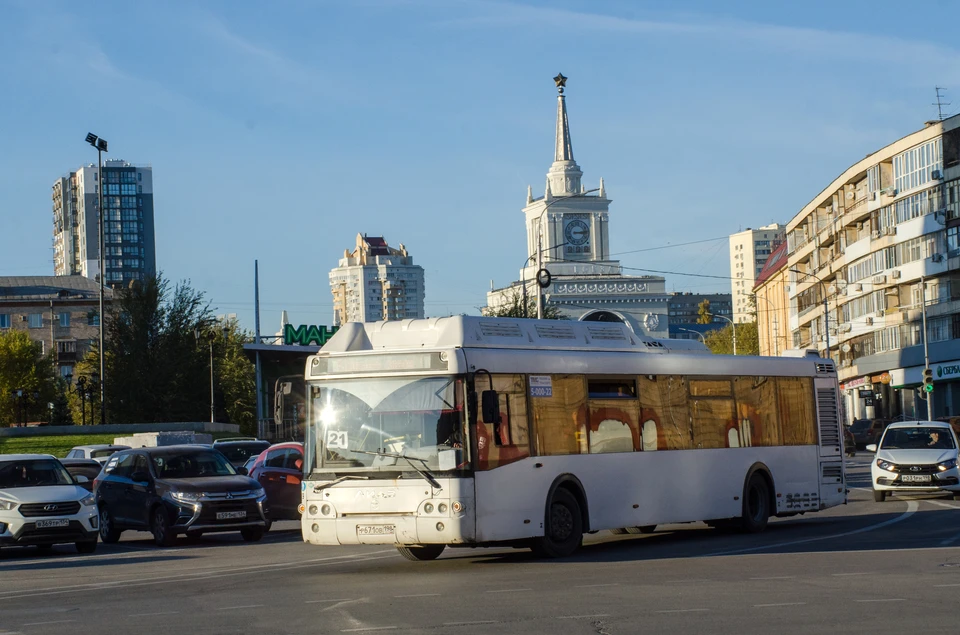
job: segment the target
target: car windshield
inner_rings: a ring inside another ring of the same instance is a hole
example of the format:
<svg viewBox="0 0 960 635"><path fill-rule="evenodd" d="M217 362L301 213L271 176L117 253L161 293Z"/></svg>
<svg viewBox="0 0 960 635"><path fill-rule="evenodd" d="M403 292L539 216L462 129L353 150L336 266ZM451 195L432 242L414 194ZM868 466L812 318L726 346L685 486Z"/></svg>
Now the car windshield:
<svg viewBox="0 0 960 635"><path fill-rule="evenodd" d="M402 471L455 469L464 462L462 380L453 377L383 378L331 380L311 388L310 438L315 441L316 456L308 459L314 467L335 470L350 468Z"/></svg>
<svg viewBox="0 0 960 635"><path fill-rule="evenodd" d="M101 458L108 457L112 455L122 448L112 448L110 449L106 449L94 450L90 452L91 458Z"/></svg>
<svg viewBox="0 0 960 635"><path fill-rule="evenodd" d="M236 471L226 458L218 452L212 451L201 450L197 451L187 451L175 454L156 454L152 458L157 477L163 479L192 478L237 475Z"/></svg>
<svg viewBox="0 0 960 635"><path fill-rule="evenodd" d="M954 441L948 429L936 427L911 427L909 428L888 428L881 444L881 449L887 450L900 449L955 449Z"/></svg>
<svg viewBox="0 0 960 635"><path fill-rule="evenodd" d="M0 461L0 489L13 488L70 485L76 484L72 478L59 461L52 459L31 459L16 461Z"/></svg>
<svg viewBox="0 0 960 635"><path fill-rule="evenodd" d="M271 444L267 442L258 443L254 442L233 443L216 444L214 448L224 454L231 463L238 464L242 464L250 458L258 455Z"/></svg>
<svg viewBox="0 0 960 635"><path fill-rule="evenodd" d="M858 420L853 422L849 429L853 432L858 432L863 431L867 429L871 426L871 420Z"/></svg>

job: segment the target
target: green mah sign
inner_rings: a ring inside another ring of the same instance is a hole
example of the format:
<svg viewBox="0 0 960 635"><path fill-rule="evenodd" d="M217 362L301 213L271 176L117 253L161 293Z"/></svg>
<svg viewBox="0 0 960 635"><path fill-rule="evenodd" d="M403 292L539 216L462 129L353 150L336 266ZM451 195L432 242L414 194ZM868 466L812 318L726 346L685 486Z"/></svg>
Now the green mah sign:
<svg viewBox="0 0 960 635"><path fill-rule="evenodd" d="M320 325L300 325L296 327L290 324L284 325L283 342L286 345L312 345L323 346L333 335L339 328L335 326L331 327Z"/></svg>

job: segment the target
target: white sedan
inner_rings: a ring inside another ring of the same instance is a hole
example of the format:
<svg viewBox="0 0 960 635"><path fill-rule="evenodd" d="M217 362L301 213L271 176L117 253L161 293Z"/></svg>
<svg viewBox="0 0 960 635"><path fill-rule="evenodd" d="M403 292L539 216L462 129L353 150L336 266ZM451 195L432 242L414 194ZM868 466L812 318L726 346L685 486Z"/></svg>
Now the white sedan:
<svg viewBox="0 0 960 635"><path fill-rule="evenodd" d="M930 421L895 422L887 427L878 445L868 445L866 449L877 454L871 468L871 477L875 500L881 503L889 493L923 493L945 491L953 493L955 498L960 499L960 473L958 469L958 440L949 424Z"/></svg>

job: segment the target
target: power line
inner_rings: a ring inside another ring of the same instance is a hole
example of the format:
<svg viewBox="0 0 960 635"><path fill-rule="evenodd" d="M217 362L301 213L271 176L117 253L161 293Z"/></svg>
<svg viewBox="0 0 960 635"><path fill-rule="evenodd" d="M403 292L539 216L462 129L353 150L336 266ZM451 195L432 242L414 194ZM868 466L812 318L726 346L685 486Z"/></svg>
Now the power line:
<svg viewBox="0 0 960 635"><path fill-rule="evenodd" d="M644 252L692 245L723 240L727 240L729 236L725 236L721 237L674 244L669 244L662 246L619 252L609 254L613 256Z"/></svg>

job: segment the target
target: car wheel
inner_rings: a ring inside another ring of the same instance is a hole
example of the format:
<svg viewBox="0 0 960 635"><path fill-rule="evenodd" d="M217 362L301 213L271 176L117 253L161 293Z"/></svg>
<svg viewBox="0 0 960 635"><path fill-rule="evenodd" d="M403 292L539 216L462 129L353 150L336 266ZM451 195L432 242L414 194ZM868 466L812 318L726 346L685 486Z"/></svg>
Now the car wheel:
<svg viewBox="0 0 960 635"><path fill-rule="evenodd" d="M742 529L748 533L758 533L764 530L771 514L770 505L770 492L765 478L760 473L754 473L750 478L745 489L742 517Z"/></svg>
<svg viewBox="0 0 960 635"><path fill-rule="evenodd" d="M423 546L397 546L398 552L405 558L412 561L429 561L437 559L445 549L445 545L425 545Z"/></svg>
<svg viewBox="0 0 960 635"><path fill-rule="evenodd" d="M97 540L92 540L94 541L76 542L75 546L78 553L84 554L88 554L93 553L97 550Z"/></svg>
<svg viewBox="0 0 960 635"><path fill-rule="evenodd" d="M551 558L570 556L581 546L583 526L580 506L575 497L566 489L558 488L554 493L548 509L545 525L545 536L534 539L532 548L538 555Z"/></svg>
<svg viewBox="0 0 960 635"><path fill-rule="evenodd" d="M171 530L169 518L167 513L163 506L156 506L151 515L151 520L150 529L156 545L162 547L169 547L175 544L176 534Z"/></svg>
<svg viewBox="0 0 960 635"><path fill-rule="evenodd" d="M262 527L248 527L241 529L240 533L244 541L251 542L256 542L262 539L265 533L265 529Z"/></svg>
<svg viewBox="0 0 960 635"><path fill-rule="evenodd" d="M885 491L874 490L874 496L875 502L884 502L887 494L887 492Z"/></svg>
<svg viewBox="0 0 960 635"><path fill-rule="evenodd" d="M99 516L99 528L100 540L106 544L112 544L118 542L120 537L121 531L117 529L113 520L112 516L105 505L101 505Z"/></svg>

